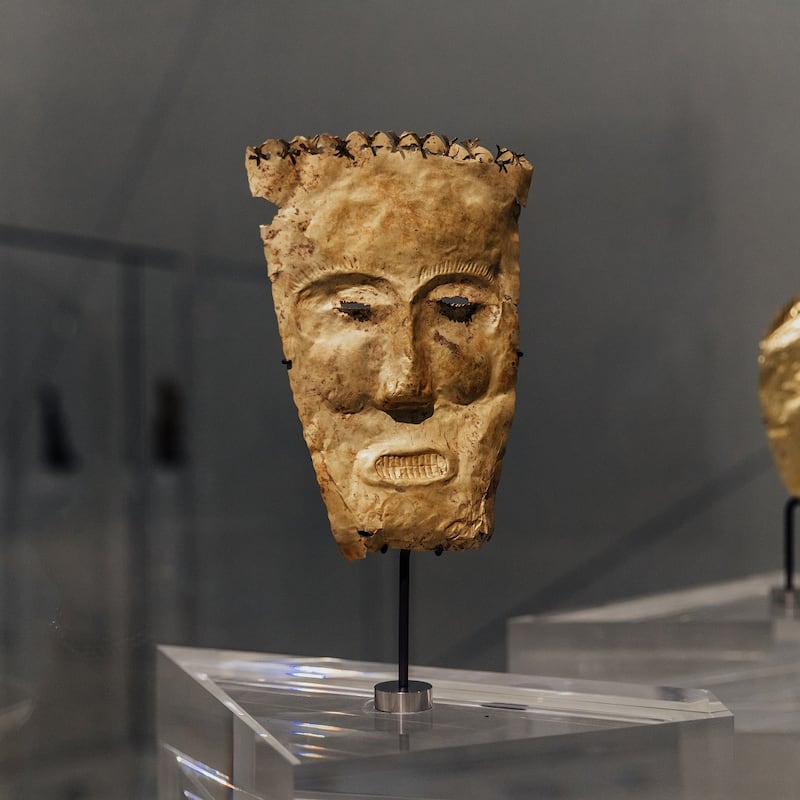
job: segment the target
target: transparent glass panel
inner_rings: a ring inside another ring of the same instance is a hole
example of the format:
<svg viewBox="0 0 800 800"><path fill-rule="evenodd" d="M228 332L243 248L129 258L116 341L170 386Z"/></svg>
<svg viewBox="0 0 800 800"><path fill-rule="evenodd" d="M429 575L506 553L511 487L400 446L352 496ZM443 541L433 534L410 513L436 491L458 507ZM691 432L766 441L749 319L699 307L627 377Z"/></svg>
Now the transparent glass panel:
<svg viewBox="0 0 800 800"><path fill-rule="evenodd" d="M434 709L400 716L376 711L372 699L374 683L392 678L391 667L370 663L166 647L159 654L158 728L162 759L159 800L175 797L176 775L187 769L184 757L219 781L264 798L292 798L315 792L330 797L358 796L432 798L528 798L543 792L570 798L595 797L600 786L604 797L725 797L732 727L730 714L709 692L557 679L530 680L520 676L428 668L414 669L414 678L428 681L434 686Z"/></svg>

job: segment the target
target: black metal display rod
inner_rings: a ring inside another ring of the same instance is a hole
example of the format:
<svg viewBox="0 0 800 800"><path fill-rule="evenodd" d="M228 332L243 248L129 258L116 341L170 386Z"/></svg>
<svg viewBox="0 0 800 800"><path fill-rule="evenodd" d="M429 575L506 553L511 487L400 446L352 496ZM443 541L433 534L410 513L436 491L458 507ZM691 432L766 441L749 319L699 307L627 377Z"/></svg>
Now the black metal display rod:
<svg viewBox="0 0 800 800"><path fill-rule="evenodd" d="M375 707L377 711L403 714L430 710L432 706L432 686L427 682L409 679L410 579L410 551L405 549L400 551L399 564L398 648L398 679L394 681L385 681L375 685Z"/></svg>
<svg viewBox="0 0 800 800"><path fill-rule="evenodd" d="M410 576L410 550L401 550L399 566L399 608L398 631L398 691L408 693L409 638L409 598Z"/></svg>
<svg viewBox="0 0 800 800"><path fill-rule="evenodd" d="M788 593L794 590L794 564L795 560L794 547L794 514L797 507L800 503L800 498L796 497L790 497L786 503L784 511L784 559L785 581L785 589Z"/></svg>

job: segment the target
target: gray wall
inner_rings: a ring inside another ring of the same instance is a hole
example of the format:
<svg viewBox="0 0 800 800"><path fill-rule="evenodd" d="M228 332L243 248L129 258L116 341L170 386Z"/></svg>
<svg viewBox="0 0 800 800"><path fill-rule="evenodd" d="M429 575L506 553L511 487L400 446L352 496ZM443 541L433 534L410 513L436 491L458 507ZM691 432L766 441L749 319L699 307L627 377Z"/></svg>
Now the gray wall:
<svg viewBox="0 0 800 800"><path fill-rule="evenodd" d="M755 392L757 343L777 307L798 291L796 189L800 182L798 67L800 63L800 7L790 2L375 2L20 2L4 2L0 41L0 221L3 238L0 285L5 564L15 564L17 590L7 590L6 619L19 591L33 619L55 606L122 639L140 625L148 637L213 646L383 659L393 658L394 558L389 555L346 564L334 547L287 386L257 232L271 209L247 193L242 149L269 137L360 129L433 130L525 151L536 167L530 202L522 218L522 363L517 414L499 492L496 537L479 553L415 557L413 659L421 663L502 668L505 617L778 568L782 491L766 449ZM189 466L176 474L153 468L147 444L155 382L165 374L175 379L187 397ZM82 468L55 488L37 460L36 388L46 381L60 386ZM120 252L32 237L21 243L21 227L168 249L178 258L136 254L140 266L120 266Z"/></svg>

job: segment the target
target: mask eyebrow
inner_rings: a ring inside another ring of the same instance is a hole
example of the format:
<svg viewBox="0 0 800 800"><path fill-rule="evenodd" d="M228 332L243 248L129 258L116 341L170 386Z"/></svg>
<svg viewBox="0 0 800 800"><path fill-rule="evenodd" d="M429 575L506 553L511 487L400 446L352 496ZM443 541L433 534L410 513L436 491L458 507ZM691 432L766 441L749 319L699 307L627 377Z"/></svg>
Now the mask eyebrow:
<svg viewBox="0 0 800 800"><path fill-rule="evenodd" d="M491 283L497 278L498 267L483 261L456 258L443 260L430 265L423 266L419 274L419 282L426 282L438 276L451 275L461 275L479 278Z"/></svg>
<svg viewBox="0 0 800 800"><path fill-rule="evenodd" d="M335 292L340 290L362 286L380 287L385 285L385 280L380 277L344 268L330 267L310 271L302 276L297 276L293 282L292 287L299 300L320 291L327 292Z"/></svg>
<svg viewBox="0 0 800 800"><path fill-rule="evenodd" d="M429 266L425 266L420 270L419 285L414 297L415 300L425 296L437 286L446 283L465 283L497 291L497 276L499 268L492 266L487 262L458 259L448 259Z"/></svg>
<svg viewBox="0 0 800 800"><path fill-rule="evenodd" d="M354 283L374 283L376 277L362 272L355 260L346 256L340 261L329 261L300 265L291 270L290 287L292 291L301 292L311 288L316 284L328 282L329 279L345 282L349 280Z"/></svg>

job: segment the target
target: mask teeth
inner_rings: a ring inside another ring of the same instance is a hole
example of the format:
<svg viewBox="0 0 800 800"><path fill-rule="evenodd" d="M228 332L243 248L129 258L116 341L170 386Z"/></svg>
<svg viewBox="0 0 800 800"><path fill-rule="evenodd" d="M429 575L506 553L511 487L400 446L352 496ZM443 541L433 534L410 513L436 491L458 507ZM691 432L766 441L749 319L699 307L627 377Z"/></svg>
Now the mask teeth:
<svg viewBox="0 0 800 800"><path fill-rule="evenodd" d="M416 455L402 456L380 456L375 463L375 471L382 480L411 482L424 481L444 477L447 471L447 460L438 453L425 453Z"/></svg>
<svg viewBox="0 0 800 800"><path fill-rule="evenodd" d="M479 144L479 139L467 139L460 143L455 139L433 133L421 136L414 132L406 131L399 135L392 131L377 131L371 134L360 131L352 131L345 139L324 133L314 137L296 136L290 140L276 139L267 140L260 146L249 149L250 157L260 162L275 159L288 159L294 164L298 157L322 155L345 158L352 161L381 152L388 153L399 153L403 156L417 154L424 159L429 155L448 157L459 162L495 163L504 171L510 166L521 164L524 156L509 149L498 147L496 156Z"/></svg>

